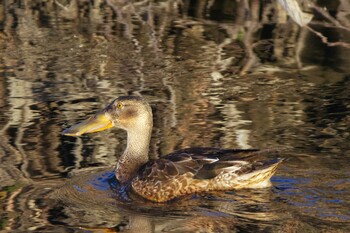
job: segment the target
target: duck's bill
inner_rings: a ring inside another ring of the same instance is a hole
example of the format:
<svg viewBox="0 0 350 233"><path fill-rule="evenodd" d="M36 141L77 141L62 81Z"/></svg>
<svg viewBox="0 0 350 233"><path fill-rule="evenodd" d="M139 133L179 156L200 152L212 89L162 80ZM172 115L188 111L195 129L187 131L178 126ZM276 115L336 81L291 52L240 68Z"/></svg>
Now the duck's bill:
<svg viewBox="0 0 350 233"><path fill-rule="evenodd" d="M62 133L63 135L72 136L79 136L83 134L90 133L92 133L105 130L110 128L113 127L113 123L105 116L104 111L101 111L88 119L82 122L72 126L69 128L65 129Z"/></svg>

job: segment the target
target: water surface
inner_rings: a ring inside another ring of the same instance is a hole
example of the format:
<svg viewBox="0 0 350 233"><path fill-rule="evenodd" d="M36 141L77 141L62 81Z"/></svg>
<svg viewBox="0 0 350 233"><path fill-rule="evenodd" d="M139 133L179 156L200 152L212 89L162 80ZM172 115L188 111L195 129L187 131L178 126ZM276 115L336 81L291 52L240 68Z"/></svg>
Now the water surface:
<svg viewBox="0 0 350 233"><path fill-rule="evenodd" d="M0 163L1 199L0 230L15 232L95 232L108 231L155 232L350 232L350 126L350 49L338 47L327 47L314 34L288 20L285 12L275 3L253 1L247 5L242 1L2 1L0 12ZM60 135L63 129L93 114L118 96L128 94L142 95L151 103L154 115L154 126L150 153L152 157L158 157L179 149L194 146L204 146L230 148L281 148L281 157L287 158L272 179L272 189L217 192L191 195L166 203L152 203L116 190L120 186L111 172L125 146L126 133L117 129L75 138ZM350 42L349 32L345 30L321 28L315 19L313 26L334 38Z"/></svg>

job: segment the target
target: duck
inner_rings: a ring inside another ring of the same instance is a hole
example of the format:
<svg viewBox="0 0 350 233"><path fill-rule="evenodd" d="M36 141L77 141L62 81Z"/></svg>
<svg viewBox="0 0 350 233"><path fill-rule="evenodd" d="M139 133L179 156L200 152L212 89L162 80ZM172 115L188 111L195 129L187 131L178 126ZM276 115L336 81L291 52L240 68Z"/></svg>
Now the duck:
<svg viewBox="0 0 350 233"><path fill-rule="evenodd" d="M62 134L68 136L75 136L102 131L114 127L121 128L127 132L127 140L126 147L119 159L115 168L115 178L122 184L129 184L133 192L146 199L155 202L166 202L185 195L213 191L223 191L245 189L267 188L272 185L270 179L283 159L279 158L267 159L266 156L273 152L273 150L243 149L226 149L211 147L198 147L181 149L156 159L149 159L149 149L153 125L153 118L151 105L142 97L138 96L120 96L89 118L64 130Z"/></svg>

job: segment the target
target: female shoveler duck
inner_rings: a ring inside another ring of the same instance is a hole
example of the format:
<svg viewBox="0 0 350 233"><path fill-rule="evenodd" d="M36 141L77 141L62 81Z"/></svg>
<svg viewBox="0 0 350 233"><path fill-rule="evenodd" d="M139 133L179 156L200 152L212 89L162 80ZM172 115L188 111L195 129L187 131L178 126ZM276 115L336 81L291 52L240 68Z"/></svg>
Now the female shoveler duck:
<svg viewBox="0 0 350 233"><path fill-rule="evenodd" d="M283 159L263 160L259 156L269 152L252 149L245 150L240 149L196 148L183 149L156 160L149 160L148 154L153 124L153 120L151 107L143 98L134 96L122 96L114 100L105 108L88 119L65 130L63 135L75 136L104 130L114 126L127 131L127 147L117 163L115 172L117 180L122 183L131 182L131 186L134 192L147 199L157 202L164 202L185 194L215 190L229 190L247 188L263 188L271 185L270 178L275 172L278 165Z"/></svg>

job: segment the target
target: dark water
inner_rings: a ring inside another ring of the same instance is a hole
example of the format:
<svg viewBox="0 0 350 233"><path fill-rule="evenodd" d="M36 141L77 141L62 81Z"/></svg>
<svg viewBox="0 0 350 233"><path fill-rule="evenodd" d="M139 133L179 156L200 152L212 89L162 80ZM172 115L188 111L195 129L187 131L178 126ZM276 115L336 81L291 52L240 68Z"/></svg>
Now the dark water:
<svg viewBox="0 0 350 233"><path fill-rule="evenodd" d="M350 232L350 50L342 47L328 47L306 28L302 29L292 22L275 1L200 1L55 1L4 1L0 6L0 204L0 230L15 232L112 232L117 231L140 232ZM78 138L61 136L62 130L94 113L116 97L124 94L142 94L152 105L155 119L151 149L151 155L156 157L178 149L193 146L212 146L228 148L282 148L281 157L287 158L272 179L274 187L270 189L217 192L189 196L167 203L155 204L115 191L119 184L111 172L125 146L126 133L117 129ZM350 33L347 29L323 28L317 16L311 26L335 40L350 42ZM345 1L339 1L335 7L340 7L343 14L350 14ZM334 17L337 11L330 11Z"/></svg>

